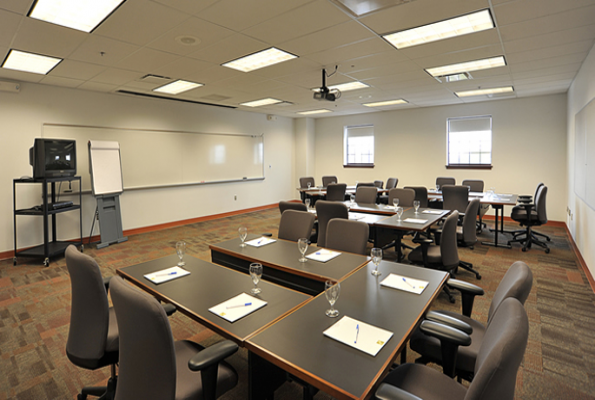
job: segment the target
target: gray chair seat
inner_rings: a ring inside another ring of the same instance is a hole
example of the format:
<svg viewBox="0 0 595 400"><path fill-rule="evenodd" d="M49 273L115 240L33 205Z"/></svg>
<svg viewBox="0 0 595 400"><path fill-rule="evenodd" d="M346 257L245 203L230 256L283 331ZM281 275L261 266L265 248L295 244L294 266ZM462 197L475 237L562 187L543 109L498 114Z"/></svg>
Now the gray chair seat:
<svg viewBox="0 0 595 400"><path fill-rule="evenodd" d="M440 248L439 246L429 246L427 250L427 259L430 264L441 264L442 258ZM422 247L418 246L411 251L408 256L408 259L412 262L416 264L422 264L424 263Z"/></svg>

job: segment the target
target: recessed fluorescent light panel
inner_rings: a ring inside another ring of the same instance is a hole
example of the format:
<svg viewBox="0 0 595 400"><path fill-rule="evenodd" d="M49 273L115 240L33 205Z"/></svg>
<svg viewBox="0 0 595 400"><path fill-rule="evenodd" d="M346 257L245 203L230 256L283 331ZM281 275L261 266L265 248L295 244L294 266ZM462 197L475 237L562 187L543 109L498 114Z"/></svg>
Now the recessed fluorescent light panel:
<svg viewBox="0 0 595 400"><path fill-rule="evenodd" d="M439 77L474 71L506 66L506 62L503 56L499 56L492 58L472 61L444 66L425 69L432 77Z"/></svg>
<svg viewBox="0 0 595 400"><path fill-rule="evenodd" d="M163 93L176 95L190 90L199 87L204 86L204 84L187 81L182 80L178 80L171 83L164 85L153 90L153 91Z"/></svg>
<svg viewBox="0 0 595 400"><path fill-rule="evenodd" d="M389 34L383 36L386 40L398 49L419 45L449 38L468 34L494 28L494 23L488 9L466 15L402 31Z"/></svg>
<svg viewBox="0 0 595 400"><path fill-rule="evenodd" d="M296 113L298 114L305 115L312 115L326 113L332 112L332 111L325 109L319 109L317 110L313 110L301 112Z"/></svg>
<svg viewBox="0 0 595 400"><path fill-rule="evenodd" d="M266 50L256 53L222 64L222 66L238 70L244 72L248 72L276 64L296 58L298 57L296 56L273 47Z"/></svg>
<svg viewBox="0 0 595 400"><path fill-rule="evenodd" d="M351 82L330 86L327 88L330 90L338 89L340 92L344 92L352 90L360 89L370 87L367 84L357 81L353 82ZM316 92L320 92L320 88L311 89Z"/></svg>
<svg viewBox="0 0 595 400"><path fill-rule="evenodd" d="M62 59L14 50L11 50L8 56L1 67L3 68L45 75L55 67Z"/></svg>
<svg viewBox="0 0 595 400"><path fill-rule="evenodd" d="M265 98L263 99L257 100L239 104L241 105L251 107L256 107L270 105L284 102L281 100L276 99L272 98Z"/></svg>
<svg viewBox="0 0 595 400"><path fill-rule="evenodd" d="M456 92L454 93L459 97L465 97L485 95L504 94L508 93L512 93L515 91L511 85L506 87L490 88Z"/></svg>
<svg viewBox="0 0 595 400"><path fill-rule="evenodd" d="M369 107L378 107L396 105L403 104L407 104L408 102L402 99L397 99L395 100L391 100L376 102L369 103L365 103L362 105Z"/></svg>
<svg viewBox="0 0 595 400"><path fill-rule="evenodd" d="M37 0L29 14L30 17L40 20L78 30L86 32L91 32L115 10L115 9L126 0Z"/></svg>

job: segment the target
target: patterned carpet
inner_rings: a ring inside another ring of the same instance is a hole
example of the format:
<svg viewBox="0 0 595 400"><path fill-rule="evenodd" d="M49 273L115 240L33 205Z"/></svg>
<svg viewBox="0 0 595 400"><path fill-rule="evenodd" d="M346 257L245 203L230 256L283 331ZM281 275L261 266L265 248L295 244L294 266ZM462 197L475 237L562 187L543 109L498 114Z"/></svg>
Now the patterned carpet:
<svg viewBox="0 0 595 400"><path fill-rule="evenodd" d="M530 324L530 337L525 357L517 378L516 399L595 399L595 296L573 252L564 228L547 226L538 230L551 236L550 255L536 248L523 254L518 245L511 250L478 245L474 249L460 248L460 259L473 263L483 276L482 281L476 281L474 275L461 270L457 278L480 284L486 291L486 295L476 300L473 317L485 322L492 294L509 266L516 260L524 260L531 268L534 275L533 289L526 303ZM0 261L0 382L0 399L73 399L82 386L100 384L109 377L109 369L86 371L71 364L64 353L68 332L70 301L70 284L64 258L54 259L47 269L42 266L40 260L21 258L16 268L10 260ZM209 244L235 237L239 226L244 225L252 232L269 232L276 234L279 218L278 210L271 209L143 234L130 236L127 242L97 250L92 246L85 246L85 253L97 259L104 276L114 275L116 269L174 253L175 241L183 239L187 242L187 253L210 262ZM220 337L179 313L170 318L175 339L193 339L206 345L219 341ZM240 373L240 384L222 399L247 399L247 353L242 349L229 360ZM297 384L287 383L276 392L277 399L300 399L302 390ZM459 310L460 300L452 306L444 295L440 295L432 308ZM493 236L485 228L479 240L488 240ZM412 362L417 355L408 350L408 360ZM394 259L395 254L387 250L385 258ZM318 393L317 399L331 398L323 393ZM516 224L510 223L504 228L517 229Z"/></svg>

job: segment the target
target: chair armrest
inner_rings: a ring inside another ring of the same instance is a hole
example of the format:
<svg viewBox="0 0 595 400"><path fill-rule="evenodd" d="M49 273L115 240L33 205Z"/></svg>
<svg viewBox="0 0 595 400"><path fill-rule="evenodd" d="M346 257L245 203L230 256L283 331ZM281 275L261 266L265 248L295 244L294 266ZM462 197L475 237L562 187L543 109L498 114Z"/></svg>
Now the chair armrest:
<svg viewBox="0 0 595 400"><path fill-rule="evenodd" d="M110 280L114 277L112 276L108 277L104 277L103 280L104 285L106 290L106 293L109 289L109 284Z"/></svg>
<svg viewBox="0 0 595 400"><path fill-rule="evenodd" d="M474 329L467 323L456 318L442 313L438 311L429 311L425 317L428 320L439 323L447 325L462 331L469 335L471 335Z"/></svg>
<svg viewBox="0 0 595 400"><path fill-rule="evenodd" d="M484 290L480 287L471 283L455 279L450 279L446 282L449 287L460 291L462 295L462 314L468 317L471 317L472 310L475 297L484 295Z"/></svg>
<svg viewBox="0 0 595 400"><path fill-rule="evenodd" d="M272 233L262 233L261 236L266 237L272 237Z"/></svg>
<svg viewBox="0 0 595 400"><path fill-rule="evenodd" d="M167 303L162 305L165 312L167 316L170 316L176 312L177 310L176 306L170 303Z"/></svg>
<svg viewBox="0 0 595 400"><path fill-rule="evenodd" d="M217 364L236 352L238 349L238 345L230 340L225 340L209 347L201 351L189 360L188 364L189 370L196 371L202 370Z"/></svg>
<svg viewBox="0 0 595 400"><path fill-rule="evenodd" d="M418 237L420 238L413 238L412 241L417 244L421 244L424 245L424 244L428 245L433 243L433 240L425 238L424 238Z"/></svg>
<svg viewBox="0 0 595 400"><path fill-rule="evenodd" d="M443 373L449 377L454 378L456 369L456 362L459 346L469 346L471 343L471 337L464 332L450 326L427 320L421 322L420 328L422 332L428 335L436 337L440 340L442 367L443 365Z"/></svg>
<svg viewBox="0 0 595 400"><path fill-rule="evenodd" d="M412 394L392 385L386 383L382 383L378 388L375 394L376 399L381 400L422 400L422 399Z"/></svg>

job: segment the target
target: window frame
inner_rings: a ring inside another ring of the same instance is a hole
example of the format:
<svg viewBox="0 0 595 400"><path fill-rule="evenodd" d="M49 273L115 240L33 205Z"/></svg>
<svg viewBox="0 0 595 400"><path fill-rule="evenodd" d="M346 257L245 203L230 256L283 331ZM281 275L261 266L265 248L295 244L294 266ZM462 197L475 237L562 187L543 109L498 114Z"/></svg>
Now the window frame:
<svg viewBox="0 0 595 400"><path fill-rule="evenodd" d="M493 115L476 115L474 116L452 117L447 118L446 123L446 169L479 169L484 170L493 168ZM450 163L450 125L451 121L463 120L483 119L489 119L490 131L490 163Z"/></svg>
<svg viewBox="0 0 595 400"><path fill-rule="evenodd" d="M343 133L343 168L374 168L375 164L375 143L374 124L362 124L360 125L354 125L344 126ZM358 135L354 134L350 137L371 137L373 142L371 148L371 156L372 162L349 162L349 149L348 140L350 136L349 134L350 130L361 129L365 128L371 128L371 134L365 135Z"/></svg>

